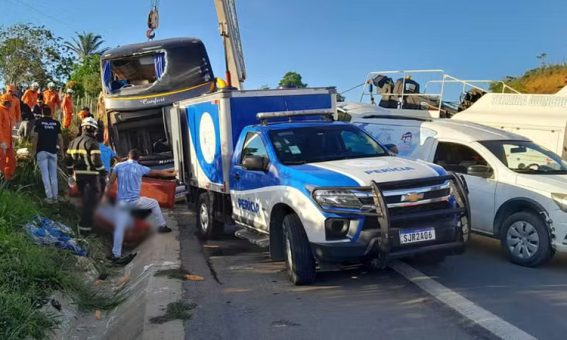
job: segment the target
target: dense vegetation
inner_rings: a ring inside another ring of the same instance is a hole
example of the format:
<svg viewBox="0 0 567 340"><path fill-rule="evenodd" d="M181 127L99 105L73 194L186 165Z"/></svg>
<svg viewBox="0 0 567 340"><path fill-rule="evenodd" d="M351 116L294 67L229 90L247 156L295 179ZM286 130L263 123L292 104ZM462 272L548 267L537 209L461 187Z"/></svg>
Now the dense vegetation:
<svg viewBox="0 0 567 340"><path fill-rule="evenodd" d="M59 323L49 298L56 290L60 291L82 310L101 309L110 309L122 300L122 296L107 296L101 291L96 290L92 284L85 279L85 269L80 264L77 257L68 252L52 247L35 245L25 232L23 227L37 215L47 216L53 219L65 222L70 226L75 225L77 219L76 210L68 203L46 206L40 199L41 183L37 169L30 160L19 163L17 175L14 181L9 183L0 181L0 339L13 339L46 338ZM90 252L90 261L101 271L105 271L102 256L100 240L90 238L84 242Z"/></svg>
<svg viewBox="0 0 567 340"><path fill-rule="evenodd" d="M566 86L567 76L567 64L558 64L556 65L545 65L528 71L519 77L507 77L503 80L506 84L523 93L530 93L551 94L555 93L565 86ZM493 83L490 90L500 92L501 88L501 83Z"/></svg>

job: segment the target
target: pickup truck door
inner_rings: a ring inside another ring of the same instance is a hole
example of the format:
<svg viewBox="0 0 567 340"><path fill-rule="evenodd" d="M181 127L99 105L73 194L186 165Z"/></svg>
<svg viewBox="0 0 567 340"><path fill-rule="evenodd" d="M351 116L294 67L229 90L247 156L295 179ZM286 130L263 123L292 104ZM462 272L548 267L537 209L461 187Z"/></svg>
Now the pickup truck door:
<svg viewBox="0 0 567 340"><path fill-rule="evenodd" d="M275 194L269 190L273 181L273 175L267 172L269 160L265 145L259 133L255 132L247 132L241 151L242 152L236 152L230 176L231 186L231 194L234 219L239 222L263 231L268 231L267 220L268 209L267 204L271 199L270 195ZM245 157L255 157L265 159L265 170L261 169L247 169L244 163Z"/></svg>
<svg viewBox="0 0 567 340"><path fill-rule="evenodd" d="M492 178L486 178L467 174L468 167L472 165L489 165L484 158L474 149L474 145L465 145L460 143L439 141L434 154L433 162L444 167L447 170L464 176L469 192L469 200L471 207L471 216L472 228L476 231L484 233L493 234L493 226L495 211L495 199L497 182Z"/></svg>

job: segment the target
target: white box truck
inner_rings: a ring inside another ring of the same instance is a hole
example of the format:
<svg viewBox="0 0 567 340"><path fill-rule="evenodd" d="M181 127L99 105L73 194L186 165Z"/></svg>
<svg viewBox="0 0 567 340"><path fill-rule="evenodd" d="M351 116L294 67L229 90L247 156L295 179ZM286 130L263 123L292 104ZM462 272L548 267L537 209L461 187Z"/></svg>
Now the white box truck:
<svg viewBox="0 0 567 340"><path fill-rule="evenodd" d="M398 157L391 157L385 148L356 126L347 123L332 121L335 114L334 89L298 89L293 90L243 91L221 91L176 103L170 110L172 143L176 165L182 180L189 185L189 197L196 202L198 227L203 236L213 237L220 232L225 223L233 223L266 239L272 259L286 261L290 281L296 284L311 283L315 278L317 265L328 262L353 263L375 260L384 265L388 260L421 255L440 262L447 255L463 253L468 236L469 216L467 199L461 181L441 168L430 163L409 161Z"/></svg>

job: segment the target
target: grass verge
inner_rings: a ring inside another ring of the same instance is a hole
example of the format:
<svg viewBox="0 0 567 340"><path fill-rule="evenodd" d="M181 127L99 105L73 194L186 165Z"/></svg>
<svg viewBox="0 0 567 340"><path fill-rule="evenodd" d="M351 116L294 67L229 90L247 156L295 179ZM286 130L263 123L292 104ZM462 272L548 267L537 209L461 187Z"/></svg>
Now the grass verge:
<svg viewBox="0 0 567 340"><path fill-rule="evenodd" d="M78 210L68 202L55 205L47 205L41 201L43 188L39 175L32 162L19 162L18 170L14 181L7 183L0 180L0 339L46 339L58 325L56 310L48 306L42 309L54 291L60 291L77 305L79 309L85 311L98 309L103 310L113 309L127 297L120 293L110 294L103 290L95 288L93 282L88 282L85 275L87 271L79 262L77 257L69 252L52 247L35 245L25 233L23 226L39 214L74 227L78 219ZM104 256L103 246L97 237L89 237L84 242L94 265L99 273L107 271Z"/></svg>

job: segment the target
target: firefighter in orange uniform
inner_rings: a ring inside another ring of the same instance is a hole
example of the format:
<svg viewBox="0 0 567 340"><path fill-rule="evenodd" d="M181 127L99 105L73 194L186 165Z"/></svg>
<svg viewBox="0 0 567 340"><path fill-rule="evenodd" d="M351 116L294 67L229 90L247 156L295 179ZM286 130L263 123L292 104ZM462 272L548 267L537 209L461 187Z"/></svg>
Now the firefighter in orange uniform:
<svg viewBox="0 0 567 340"><path fill-rule="evenodd" d="M63 128L67 129L70 127L72 120L74 107L73 109L73 97L72 99L73 90L68 88L62 102L63 120L63 125L62 123Z"/></svg>
<svg viewBox="0 0 567 340"><path fill-rule="evenodd" d="M10 95L11 101L11 116L12 128L16 127L16 126L21 120L21 108L20 101L16 92L16 87L13 85L8 85L6 94Z"/></svg>
<svg viewBox="0 0 567 340"><path fill-rule="evenodd" d="M37 82L33 82L35 83L32 83L31 87L25 91L22 97L22 102L29 106L30 109L37 105L37 101L39 94L39 85Z"/></svg>
<svg viewBox="0 0 567 340"><path fill-rule="evenodd" d="M12 96L8 94L5 94L0 97L0 173L3 173L5 180L11 180L14 174L16 165L12 139L12 121L11 117L12 113L11 107L12 103Z"/></svg>
<svg viewBox="0 0 567 340"><path fill-rule="evenodd" d="M58 118L56 114L57 110L58 109L59 109L61 105L61 101L58 93L55 89L55 85L53 82L49 82L47 86L47 90L43 92L44 103L51 109L53 119L57 119Z"/></svg>

